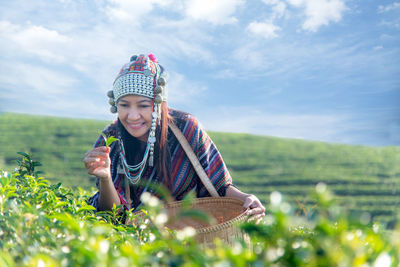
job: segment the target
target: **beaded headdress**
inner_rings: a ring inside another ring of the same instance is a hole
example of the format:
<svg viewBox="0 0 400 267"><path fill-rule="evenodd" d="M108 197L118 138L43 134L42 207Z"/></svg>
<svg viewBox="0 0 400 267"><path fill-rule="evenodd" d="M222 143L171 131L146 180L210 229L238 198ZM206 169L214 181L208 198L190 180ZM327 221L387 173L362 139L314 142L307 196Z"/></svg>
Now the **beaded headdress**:
<svg viewBox="0 0 400 267"><path fill-rule="evenodd" d="M133 182L137 182L140 178L148 158L150 167L154 165L154 145L156 141L155 135L157 123L161 118L161 103L166 102L167 98L166 81L167 83L167 74L162 66L158 64L157 60L153 54L145 55L142 54L137 56L135 55L131 57L130 62L123 66L113 84L113 89L107 93L111 107L110 111L113 113L117 113L117 104L120 98L126 95L137 95L147 97L153 100L152 123L143 160L139 164L132 166L127 164L122 140L120 138L121 152L121 158L123 162L124 171L128 178Z"/></svg>

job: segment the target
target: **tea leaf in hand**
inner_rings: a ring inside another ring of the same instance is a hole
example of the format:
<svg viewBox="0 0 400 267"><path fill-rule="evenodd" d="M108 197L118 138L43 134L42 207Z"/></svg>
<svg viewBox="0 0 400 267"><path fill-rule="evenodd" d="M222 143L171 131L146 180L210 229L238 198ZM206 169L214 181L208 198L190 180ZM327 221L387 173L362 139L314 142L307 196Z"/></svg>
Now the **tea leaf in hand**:
<svg viewBox="0 0 400 267"><path fill-rule="evenodd" d="M111 136L107 137L103 132L102 135L106 142L106 147L109 147L113 142L118 140L118 138L113 137L115 136Z"/></svg>
<svg viewBox="0 0 400 267"><path fill-rule="evenodd" d="M106 146L108 146L112 144L113 142L118 140L118 139L112 136L111 136L107 139L106 144Z"/></svg>

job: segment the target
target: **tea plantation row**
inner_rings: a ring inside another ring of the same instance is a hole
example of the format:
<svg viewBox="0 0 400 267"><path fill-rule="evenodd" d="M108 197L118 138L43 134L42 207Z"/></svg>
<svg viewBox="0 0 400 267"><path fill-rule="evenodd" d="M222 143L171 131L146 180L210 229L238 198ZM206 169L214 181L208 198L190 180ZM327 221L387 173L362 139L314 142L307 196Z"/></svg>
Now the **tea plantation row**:
<svg viewBox="0 0 400 267"><path fill-rule="evenodd" d="M294 216L292 207L288 203L283 201L280 193L274 192L268 205L268 214L258 225L251 222L238 225L247 236L244 240L239 238L226 243L219 240L207 245L198 244L195 239L195 229L188 227L177 231L164 228L169 219L176 220L187 218L189 213L182 212L173 218L169 218L160 201L151 195L143 199L147 217L134 225L123 225L123 215L134 221L135 215L130 211L120 212L116 206L113 211L94 213L94 208L86 203L92 193L79 188L71 189L58 184L50 185L48 181L36 174L37 163L27 156L21 160L20 167L12 174L0 171L0 266L20 267L119 266L200 266L311 266L394 267L400 265L400 237L399 228L389 231L378 223L372 223L369 217L364 214L357 216L349 214L341 207L336 205L326 185L318 184L310 196L318 205L305 217ZM188 205L192 215L194 210Z"/></svg>
<svg viewBox="0 0 400 267"><path fill-rule="evenodd" d="M371 147L334 144L240 134L210 132L211 137L222 153L236 185L244 191L257 194L264 203L268 202L269 195L273 191L282 192L288 202L298 207L298 213L311 208L315 205L307 196L318 182L324 182L337 195L336 199L354 211L368 211L373 218L393 224L400 211L400 147ZM17 151L29 152L44 165L41 169L46 177L52 182L61 182L65 185L74 187L78 185L87 189L94 185L94 179L87 175L82 163L83 157L108 122L79 119L56 118L5 113L0 116L0 167L7 170L14 168Z"/></svg>

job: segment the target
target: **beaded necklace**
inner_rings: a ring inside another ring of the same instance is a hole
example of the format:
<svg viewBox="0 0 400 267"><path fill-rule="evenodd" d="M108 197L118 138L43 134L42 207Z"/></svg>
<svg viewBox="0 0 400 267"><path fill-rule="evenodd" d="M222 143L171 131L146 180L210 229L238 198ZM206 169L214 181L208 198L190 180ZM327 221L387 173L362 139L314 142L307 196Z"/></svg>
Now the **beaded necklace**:
<svg viewBox="0 0 400 267"><path fill-rule="evenodd" d="M129 181L133 184L136 184L140 179L142 174L145 169L147 160L148 158L150 147L150 143L148 142L145 150L143 160L139 163L135 165L130 165L127 163L126 156L123 143L122 138L120 138L120 156L122 163L124 172Z"/></svg>

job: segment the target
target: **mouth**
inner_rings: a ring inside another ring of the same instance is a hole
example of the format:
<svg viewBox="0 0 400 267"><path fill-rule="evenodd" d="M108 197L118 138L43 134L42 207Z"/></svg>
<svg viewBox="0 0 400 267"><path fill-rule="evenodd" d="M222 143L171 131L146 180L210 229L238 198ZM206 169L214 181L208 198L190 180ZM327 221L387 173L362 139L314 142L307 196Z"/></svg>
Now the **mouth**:
<svg viewBox="0 0 400 267"><path fill-rule="evenodd" d="M128 127L134 130L137 130L143 127L145 123L143 122L139 122L141 123L128 123Z"/></svg>

